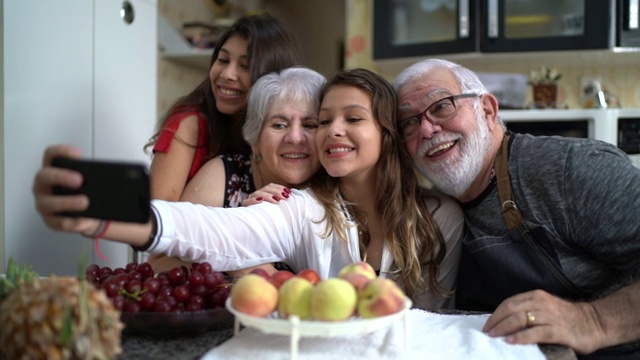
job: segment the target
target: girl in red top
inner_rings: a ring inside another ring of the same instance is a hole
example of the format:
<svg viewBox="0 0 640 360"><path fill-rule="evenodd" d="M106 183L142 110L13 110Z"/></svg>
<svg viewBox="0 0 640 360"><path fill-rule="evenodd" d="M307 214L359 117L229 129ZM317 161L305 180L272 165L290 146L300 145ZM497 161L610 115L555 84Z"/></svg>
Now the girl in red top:
<svg viewBox="0 0 640 360"><path fill-rule="evenodd" d="M178 201L186 184L207 160L221 153L250 153L250 149L242 137L242 130L249 91L253 83L264 74L301 64L301 52L294 36L278 21L267 14L242 17L222 35L214 49L210 70L207 78L189 94L181 98L170 108L161 124L160 130L154 135L147 146L153 146L154 156L151 165L151 198L173 201Z"/></svg>

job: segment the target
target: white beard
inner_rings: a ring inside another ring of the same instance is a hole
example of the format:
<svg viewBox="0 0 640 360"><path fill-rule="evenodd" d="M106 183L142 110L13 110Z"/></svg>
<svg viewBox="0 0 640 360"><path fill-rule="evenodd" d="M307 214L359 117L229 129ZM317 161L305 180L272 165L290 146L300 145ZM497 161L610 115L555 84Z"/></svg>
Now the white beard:
<svg viewBox="0 0 640 360"><path fill-rule="evenodd" d="M445 194L458 198L465 194L481 171L483 157L490 146L490 135L488 127L480 112L476 111L476 117L477 131L473 131L468 137L464 137L460 134L456 133L439 133L433 139L424 141L420 146L416 163L418 170L438 189ZM427 150L437 144L457 139L461 154L459 158L450 157L436 163L426 163L421 161L426 155Z"/></svg>

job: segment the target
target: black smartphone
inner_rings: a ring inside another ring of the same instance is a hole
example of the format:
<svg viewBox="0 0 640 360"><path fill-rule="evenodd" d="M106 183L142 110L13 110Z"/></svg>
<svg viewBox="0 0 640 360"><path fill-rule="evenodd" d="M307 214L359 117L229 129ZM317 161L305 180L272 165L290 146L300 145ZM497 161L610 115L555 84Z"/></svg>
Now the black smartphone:
<svg viewBox="0 0 640 360"><path fill-rule="evenodd" d="M60 215L76 217L86 217L127 222L146 223L150 217L150 191L149 176L146 166L136 163L99 161L64 158L59 157L52 160L52 166L71 169L81 172L85 181L79 189L71 189L63 187L54 187L53 194L67 195L83 193L89 197L90 204L86 210L81 212L64 212Z"/></svg>

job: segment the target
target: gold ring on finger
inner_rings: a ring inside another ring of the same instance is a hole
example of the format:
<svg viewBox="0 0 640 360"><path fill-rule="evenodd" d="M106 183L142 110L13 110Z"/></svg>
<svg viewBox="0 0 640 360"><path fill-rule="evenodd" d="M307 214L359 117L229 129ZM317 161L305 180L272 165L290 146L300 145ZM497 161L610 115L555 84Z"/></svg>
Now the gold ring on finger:
<svg viewBox="0 0 640 360"><path fill-rule="evenodd" d="M531 327L533 326L536 319L536 318L533 312L531 311L527 311L526 314L526 325L527 327Z"/></svg>

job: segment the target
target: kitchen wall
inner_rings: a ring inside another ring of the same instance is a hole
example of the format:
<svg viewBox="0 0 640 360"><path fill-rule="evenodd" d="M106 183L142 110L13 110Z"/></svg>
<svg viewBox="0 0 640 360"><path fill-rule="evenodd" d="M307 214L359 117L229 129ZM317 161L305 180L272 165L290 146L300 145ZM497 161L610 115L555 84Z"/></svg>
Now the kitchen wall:
<svg viewBox="0 0 640 360"><path fill-rule="evenodd" d="M343 45L345 30L345 0L264 0L260 1L240 0L230 1L251 11L266 11L283 22L295 33L302 48L306 65L328 77L342 66L343 56ZM161 54L158 63L158 114L162 115L178 97L185 95L192 90L208 75L206 69L190 66L172 60L164 59ZM168 20L175 29L180 29L183 23L196 21L210 23L220 14L217 10L208 4L211 0L158 0L158 12Z"/></svg>
<svg viewBox="0 0 640 360"><path fill-rule="evenodd" d="M420 59L416 58L379 61L372 61L372 0L258 0L261 9L279 18L295 31L302 45L309 66L328 76L340 68L366 67L373 70L392 80L403 68ZM607 51L585 51L581 52L539 52L519 54L487 54L442 56L480 72L501 72L525 74L541 65L558 68L563 74L559 89L559 102L571 108L578 108L580 103L580 79L584 76L598 76L605 89L617 95L623 107L640 107L640 52L614 53ZM161 59L158 64L158 113L162 114L177 97L185 94L196 86L207 74L203 70ZM159 10L177 29L185 21L210 21L216 17L204 0L159 0ZM527 103L531 103L531 90L527 89Z"/></svg>
<svg viewBox="0 0 640 360"><path fill-rule="evenodd" d="M450 60L455 61L476 71L487 72L510 72L528 75L529 71L542 65L558 68L563 74L563 78L559 83L559 103L565 102L569 108L578 108L580 103L580 77L585 76L598 76L605 89L617 95L623 107L631 107L640 108L640 51L621 53L615 53L608 51L585 51L581 52L541 52L517 54L495 54L442 56ZM405 67L421 59L420 58L377 61L372 61L372 0L346 0L347 4L346 54L345 67L365 67L376 71L391 80ZM527 103L531 103L531 90L527 94Z"/></svg>
<svg viewBox="0 0 640 360"><path fill-rule="evenodd" d="M263 0L263 9L282 21L296 34L298 40L302 47L306 65L328 77L343 66L343 61L345 30L345 0Z"/></svg>
<svg viewBox="0 0 640 360"><path fill-rule="evenodd" d="M171 105L178 97L186 95L196 87L207 75L207 71L196 67L186 66L181 63L165 59L159 52L158 67L158 115L162 116ZM158 0L158 14L164 16L167 21L176 29L180 29L183 23L188 22L201 22L210 23L215 19L215 15L211 8L202 0L182 0L178 1L170 0Z"/></svg>

